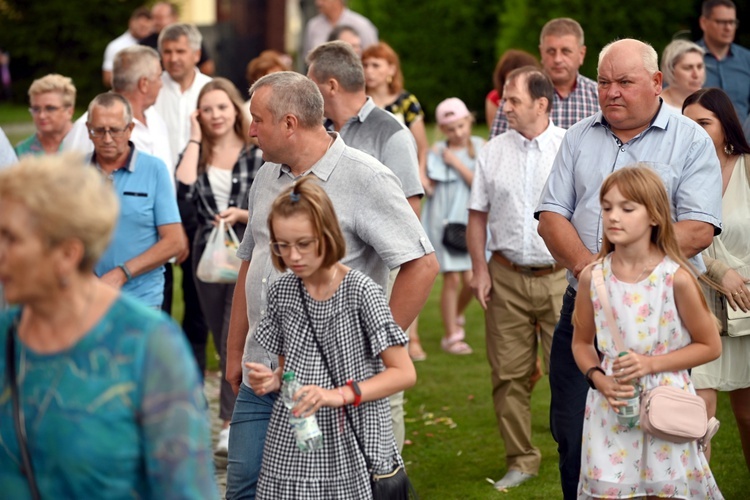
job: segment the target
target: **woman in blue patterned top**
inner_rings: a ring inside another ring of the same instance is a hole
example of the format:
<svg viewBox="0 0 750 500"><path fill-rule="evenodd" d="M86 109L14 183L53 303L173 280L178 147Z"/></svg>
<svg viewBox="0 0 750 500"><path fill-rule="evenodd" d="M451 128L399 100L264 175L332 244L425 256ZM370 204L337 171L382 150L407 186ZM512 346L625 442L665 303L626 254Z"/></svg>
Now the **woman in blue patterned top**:
<svg viewBox="0 0 750 500"><path fill-rule="evenodd" d="M172 321L97 279L91 270L110 240L117 218L117 199L96 170L84 164L75 156L27 156L16 166L0 172L0 277L8 302L17 305L0 314L0 481L3 498L219 498L213 474L208 418L196 368L181 331Z"/></svg>

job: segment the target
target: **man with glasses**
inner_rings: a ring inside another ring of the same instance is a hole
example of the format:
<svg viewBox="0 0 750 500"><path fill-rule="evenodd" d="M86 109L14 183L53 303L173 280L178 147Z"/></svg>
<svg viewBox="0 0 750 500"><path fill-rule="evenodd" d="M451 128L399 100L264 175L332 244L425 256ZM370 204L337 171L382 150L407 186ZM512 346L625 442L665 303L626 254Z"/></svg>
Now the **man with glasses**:
<svg viewBox="0 0 750 500"><path fill-rule="evenodd" d="M50 74L33 81L28 91L30 103L30 111L36 130L34 134L18 144L15 149L16 153L19 157L28 154L36 155L57 153L62 147L62 143L73 127L72 119L76 94L76 90L70 78L57 74Z"/></svg>
<svg viewBox="0 0 750 500"><path fill-rule="evenodd" d="M702 14L699 21L704 37L697 43L706 49L704 57L706 73L705 87L717 87L722 89L730 96L741 122L746 119L750 110L750 51L742 46L733 43L736 34L738 23L735 4L730 0L705 0L702 5Z"/></svg>
<svg viewBox="0 0 750 500"><path fill-rule="evenodd" d="M111 92L97 95L89 105L87 127L95 148L90 160L112 184L120 203L120 211L115 232L109 246L95 267L95 273L105 282L139 299L148 306L158 309L162 305L164 282L164 263L184 251L185 244L174 190L167 170L161 160L137 149L130 140L133 124L131 107L123 96Z"/></svg>

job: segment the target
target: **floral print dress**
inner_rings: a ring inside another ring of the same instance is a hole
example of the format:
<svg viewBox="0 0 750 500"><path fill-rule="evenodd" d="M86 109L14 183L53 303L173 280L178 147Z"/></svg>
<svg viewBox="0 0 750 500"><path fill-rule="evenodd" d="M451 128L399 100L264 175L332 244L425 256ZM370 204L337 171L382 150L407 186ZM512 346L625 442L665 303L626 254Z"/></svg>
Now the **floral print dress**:
<svg viewBox="0 0 750 500"><path fill-rule="evenodd" d="M696 441L678 444L645 435L639 426L629 429L618 424L616 415L603 395L594 390L589 390L585 412L579 492L579 498L636 498L648 495L673 498L723 499L704 455L699 449ZM603 274L611 305L625 346L642 355L660 355L682 348L692 342L678 315L674 298L674 277L679 265L668 257L664 258L645 279L637 283L628 283L618 280L611 270L611 253L602 263ZM612 364L619 354L607 329L606 318L593 283L590 292L595 315L598 348L604 356L602 367L607 375L612 375ZM664 384L674 386L694 394L695 391L687 370L651 374L639 380L644 391Z"/></svg>

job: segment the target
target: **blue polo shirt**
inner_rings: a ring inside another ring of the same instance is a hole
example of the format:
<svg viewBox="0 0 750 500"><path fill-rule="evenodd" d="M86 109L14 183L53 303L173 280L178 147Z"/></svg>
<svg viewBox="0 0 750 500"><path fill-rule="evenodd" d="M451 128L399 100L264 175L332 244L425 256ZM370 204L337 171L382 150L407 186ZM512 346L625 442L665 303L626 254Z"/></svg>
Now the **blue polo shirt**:
<svg viewBox="0 0 750 500"><path fill-rule="evenodd" d="M159 241L158 226L181 222L175 194L167 168L163 161L151 155L139 151L130 143L131 151L125 165L115 171L109 176L120 203L120 212L112 241L95 267L95 275L101 276L132 258L143 253ZM133 278L124 284L122 290L139 299L147 305L157 307L163 303L164 267L160 267ZM91 163L96 165L95 152L91 158Z"/></svg>
<svg viewBox="0 0 750 500"><path fill-rule="evenodd" d="M710 53L703 39L696 43L705 49L704 61L706 72L706 81L703 87L716 87L725 91L732 101L741 123L747 118L750 111L750 50L736 44L732 44L726 57L719 61L714 55Z"/></svg>

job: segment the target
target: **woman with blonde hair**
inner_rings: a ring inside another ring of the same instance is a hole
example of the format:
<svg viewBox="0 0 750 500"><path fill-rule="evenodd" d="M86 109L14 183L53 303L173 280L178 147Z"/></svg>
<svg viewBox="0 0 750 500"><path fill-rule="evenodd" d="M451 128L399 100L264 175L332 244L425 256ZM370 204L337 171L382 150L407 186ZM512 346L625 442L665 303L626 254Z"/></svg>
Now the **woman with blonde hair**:
<svg viewBox="0 0 750 500"><path fill-rule="evenodd" d="M204 250L211 231L222 220L234 230L238 238L242 238L248 219L248 195L255 173L262 164L261 150L249 142L249 125L242 112L242 100L238 91L231 82L223 78L215 78L204 86L199 93L197 108L191 115L191 131L190 140L179 161L176 171L178 186L178 197L194 202L198 216L198 227L191 251L195 257L193 262L196 269ZM200 280L194 272L196 288L203 312L213 336L214 345L219 356L221 369L220 416L224 424L216 448L217 454L226 455L228 448L229 425L234 407L234 396L230 384L225 380L226 346L234 284L207 283ZM200 370L205 370L207 337L190 339Z"/></svg>
<svg viewBox="0 0 750 500"><path fill-rule="evenodd" d="M198 375L181 330L171 319L97 279L92 270L110 241L117 220L118 204L114 192L100 173L73 154L23 158L19 164L0 172L0 278L8 301L15 306L0 314L0 395L0 483L6 498L85 498L99 495L114 498L218 498L209 443L209 425Z"/></svg>
<svg viewBox="0 0 750 500"><path fill-rule="evenodd" d="M668 108L680 114L684 100L691 94L701 89L706 80L706 74L703 56L705 52L701 46L686 40L677 39L668 44L662 54L661 65L664 81L668 87L662 92L661 96Z"/></svg>
<svg viewBox="0 0 750 500"><path fill-rule="evenodd" d="M30 102L29 112L32 116L36 130L35 134L16 145L15 150L19 157L30 154L36 155L56 153L61 150L61 146L64 139L73 126L72 120L76 95L76 90L71 79L58 74L50 74L33 81L28 91Z"/></svg>

